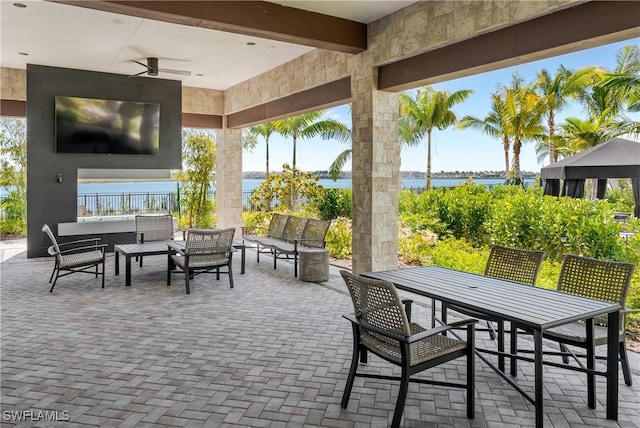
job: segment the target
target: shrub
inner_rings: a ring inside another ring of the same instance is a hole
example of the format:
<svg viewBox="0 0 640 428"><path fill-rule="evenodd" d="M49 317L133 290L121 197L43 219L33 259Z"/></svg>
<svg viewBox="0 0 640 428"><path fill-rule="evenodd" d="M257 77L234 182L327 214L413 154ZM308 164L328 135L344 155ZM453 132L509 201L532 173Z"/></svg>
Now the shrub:
<svg viewBox="0 0 640 428"><path fill-rule="evenodd" d="M437 266L445 267L458 270L482 274L489 254L488 250L475 248L467 241L463 239L446 238L437 242L431 250L431 264Z"/></svg>
<svg viewBox="0 0 640 428"><path fill-rule="evenodd" d="M320 219L325 220L332 220L339 217L352 218L352 189L346 189L328 188L330 189L325 189L319 199L317 200L316 205Z"/></svg>
<svg viewBox="0 0 640 428"><path fill-rule="evenodd" d="M352 255L352 221L348 218L341 217L333 220L327 234L326 240L327 242L327 248L331 256L340 259L350 259Z"/></svg>
<svg viewBox="0 0 640 428"><path fill-rule="evenodd" d="M18 189L12 189L2 201L0 205L0 209L4 212L4 217L0 225L0 232L4 235L24 235L26 231L26 199L23 192Z"/></svg>
<svg viewBox="0 0 640 428"><path fill-rule="evenodd" d="M408 264L424 264L428 261L428 257L425 255L430 253L431 249L437 240L437 235L429 230L415 230L405 227L400 229L398 246L399 256L400 260Z"/></svg>

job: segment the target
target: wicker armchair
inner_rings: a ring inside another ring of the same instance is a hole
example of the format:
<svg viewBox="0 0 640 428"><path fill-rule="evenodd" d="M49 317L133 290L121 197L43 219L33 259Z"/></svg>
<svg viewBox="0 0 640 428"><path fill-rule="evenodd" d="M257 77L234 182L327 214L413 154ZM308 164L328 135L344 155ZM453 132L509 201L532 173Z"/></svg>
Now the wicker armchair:
<svg viewBox="0 0 640 428"><path fill-rule="evenodd" d="M186 294L190 294L190 279L201 273L216 273L218 281L222 272L229 275L230 288L234 288L232 272L233 237L236 228L227 229L189 230L184 247L172 244L169 245L167 280L167 286L171 286L171 274L174 269L178 268L184 272L185 278ZM226 271L219 270L226 266Z"/></svg>
<svg viewBox="0 0 640 428"><path fill-rule="evenodd" d="M173 240L175 232L173 222L173 218L171 214L141 214L135 216L136 234L136 242L140 243L156 241L164 241ZM143 256L139 256L135 258L139 261L140 268L143 264Z"/></svg>
<svg viewBox="0 0 640 428"><path fill-rule="evenodd" d="M353 339L353 354L349 373L341 403L342 408L347 408L355 377L359 376L364 377L397 380L401 382L391 427L399 427L402 416L409 382L414 382L465 388L467 392L467 418L474 418L474 325L477 320L467 320L427 330L415 323L410 322L394 285L388 282L370 279L354 275L346 271L341 271L353 302L355 314L342 315L352 323ZM411 375L466 355L467 384L433 381L422 379L410 379ZM402 369L400 377L356 373L361 353L369 351ZM467 330L466 342L444 336L442 333L453 328L466 326Z"/></svg>
<svg viewBox="0 0 640 428"><path fill-rule="evenodd" d="M619 356L626 385L631 386L632 380L628 357L625 345L624 314L634 311L625 307L628 292L634 268L634 264L600 260L572 255L565 255L557 287L558 291L609 302L618 303L623 308L620 325ZM587 357L587 368L593 369L595 363L594 350L587 349L586 326L584 322L575 322L553 328L544 333L543 338L559 342L564 363L568 363L571 356L579 364L578 357ZM607 344L607 317L601 317L594 320L594 347ZM567 345L586 349L587 355L577 355L570 351ZM595 397L595 382L591 380L592 385ZM587 375L593 379L594 375Z"/></svg>
<svg viewBox="0 0 640 428"><path fill-rule="evenodd" d="M53 282L49 292L52 292L56 284L58 278L75 273L88 273L102 276L102 288L104 288L105 254L105 250L106 244L99 244L100 238L94 238L79 240L63 243L58 243L52 231L46 223L41 231L47 234L52 243L48 250L49 255L55 256L55 262L53 270L48 283ZM88 269L95 267L95 272L89 272ZM101 264L102 270L98 271Z"/></svg>
<svg viewBox="0 0 640 428"><path fill-rule="evenodd" d="M485 268L483 275L534 286L544 256L544 252L535 250L528 250L494 245L491 249ZM442 311L443 322L446 322L447 317L446 313L448 309L479 319L486 320L487 329L476 329L480 331L488 331L492 340L498 339L498 352L504 352L504 321L466 309L443 304ZM505 363L505 359L503 355L499 355L498 360L499 370L504 371ZM497 323L497 335L492 323Z"/></svg>

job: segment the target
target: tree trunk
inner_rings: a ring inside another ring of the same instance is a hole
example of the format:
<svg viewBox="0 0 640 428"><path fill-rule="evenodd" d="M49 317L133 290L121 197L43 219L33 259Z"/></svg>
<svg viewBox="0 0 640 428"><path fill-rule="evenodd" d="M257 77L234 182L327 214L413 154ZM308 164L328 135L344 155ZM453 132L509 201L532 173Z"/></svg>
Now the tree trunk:
<svg viewBox="0 0 640 428"><path fill-rule="evenodd" d="M519 184L523 181L521 180L520 163L521 142L517 137L514 141L513 150L513 175L512 179L513 179L515 184Z"/></svg>
<svg viewBox="0 0 640 428"><path fill-rule="evenodd" d="M426 189L427 191L431 189L431 129L427 130L427 159L426 180Z"/></svg>
<svg viewBox="0 0 640 428"><path fill-rule="evenodd" d="M269 143L268 139L269 138L265 139L266 145L266 167L265 178L268 178L269 176Z"/></svg>
<svg viewBox="0 0 640 428"><path fill-rule="evenodd" d="M296 135L293 135L293 161L292 166L294 170L296 167L296 139L297 141Z"/></svg>
<svg viewBox="0 0 640 428"><path fill-rule="evenodd" d="M556 162L555 146L553 141L554 131L554 114L553 110L550 110L548 120L548 126L549 130L548 137L548 141L549 159L550 163Z"/></svg>
<svg viewBox="0 0 640 428"><path fill-rule="evenodd" d="M510 147L509 140L505 138L503 142L504 153L505 163L505 181L509 180L510 167L509 154L509 149Z"/></svg>

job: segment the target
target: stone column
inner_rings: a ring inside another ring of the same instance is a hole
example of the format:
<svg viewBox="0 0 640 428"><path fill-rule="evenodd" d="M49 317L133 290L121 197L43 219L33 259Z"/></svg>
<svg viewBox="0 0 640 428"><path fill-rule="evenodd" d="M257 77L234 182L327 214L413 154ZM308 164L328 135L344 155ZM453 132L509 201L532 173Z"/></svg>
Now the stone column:
<svg viewBox="0 0 640 428"><path fill-rule="evenodd" d="M239 129L227 129L226 127L217 131L217 151L216 174L216 202L217 224L217 228L223 228L236 227L235 239L241 238L242 214L243 207L242 200L242 131Z"/></svg>
<svg viewBox="0 0 640 428"><path fill-rule="evenodd" d="M397 133L398 119L398 94L376 90L377 70L372 65L370 54L366 52L353 57L350 62L352 95L352 175L353 197L353 273L397 268L398 252L398 206L400 150Z"/></svg>

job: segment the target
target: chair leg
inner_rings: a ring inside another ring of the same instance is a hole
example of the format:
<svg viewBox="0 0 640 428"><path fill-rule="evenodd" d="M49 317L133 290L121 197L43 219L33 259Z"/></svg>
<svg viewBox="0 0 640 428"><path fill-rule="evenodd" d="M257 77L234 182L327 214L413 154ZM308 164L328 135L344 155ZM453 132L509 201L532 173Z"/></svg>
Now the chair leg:
<svg viewBox="0 0 640 428"><path fill-rule="evenodd" d="M368 364L368 353L366 348L362 347L360 350L360 363L366 365Z"/></svg>
<svg viewBox="0 0 640 428"><path fill-rule="evenodd" d="M49 283L51 283L56 272L58 268L58 263L56 258L56 261L54 265L54 267L49 280Z"/></svg>
<svg viewBox="0 0 640 428"><path fill-rule="evenodd" d="M351 364L349 373L343 394L341 402L341 408L347 408L354 381L356 375L359 357L360 344L359 343L359 334L356 327L352 325L353 331L353 351Z"/></svg>
<svg viewBox="0 0 640 428"><path fill-rule="evenodd" d="M272 249L273 259L273 266L274 270L276 269L277 257L277 251L273 250Z"/></svg>
<svg viewBox="0 0 640 428"><path fill-rule="evenodd" d="M560 351L563 353L567 354L570 352L566 345L560 343ZM567 355L562 355L562 360L564 364L568 364L569 362L569 356Z"/></svg>
<svg viewBox="0 0 640 428"><path fill-rule="evenodd" d="M632 378L629 363L628 357L625 345L625 341L621 341L619 344L619 352L623 375L624 376L625 384L628 386L632 386Z"/></svg>
<svg viewBox="0 0 640 428"><path fill-rule="evenodd" d="M52 285L50 289L50 292L52 292L56 284L57 280L59 276L60 269L58 268L56 271L55 278Z"/></svg>
<svg viewBox="0 0 640 428"><path fill-rule="evenodd" d="M103 260L101 264L102 264L102 287L104 290L105 280L105 261ZM98 268L96 265L96 269Z"/></svg>
<svg viewBox="0 0 640 428"><path fill-rule="evenodd" d="M488 327L489 335L491 340L496 340L496 333L491 322L492 321L486 321L487 329Z"/></svg>
<svg viewBox="0 0 640 428"><path fill-rule="evenodd" d="M504 325L504 321L497 321L498 330L497 339L498 351L503 353L505 349L504 338L505 332ZM504 373L505 371L505 355L498 355L498 366L500 371ZM488 325L492 328L490 321L487 321L487 325ZM491 329L489 334L493 333L495 337L495 332Z"/></svg>
<svg viewBox="0 0 640 428"><path fill-rule="evenodd" d="M139 259L139 267L143 267L143 256L140 256Z"/></svg>
<svg viewBox="0 0 640 428"><path fill-rule="evenodd" d="M232 269L232 264L230 259L230 262L228 266L228 270L229 278L230 288L234 288L233 278Z"/></svg>
<svg viewBox="0 0 640 428"><path fill-rule="evenodd" d="M185 266L184 270L185 276L185 282L186 290L186 294L190 294L190 286L189 282L190 274L188 266Z"/></svg>
<svg viewBox="0 0 640 428"><path fill-rule="evenodd" d="M399 427L404 409L409 382L408 362L403 364L400 382L400 387L391 426L395 428Z"/></svg>
<svg viewBox="0 0 640 428"><path fill-rule="evenodd" d="M510 355L517 355L517 343L518 337L517 330L518 326L512 323L510 330ZM517 377L517 358L512 356L510 359L510 373L512 377Z"/></svg>

